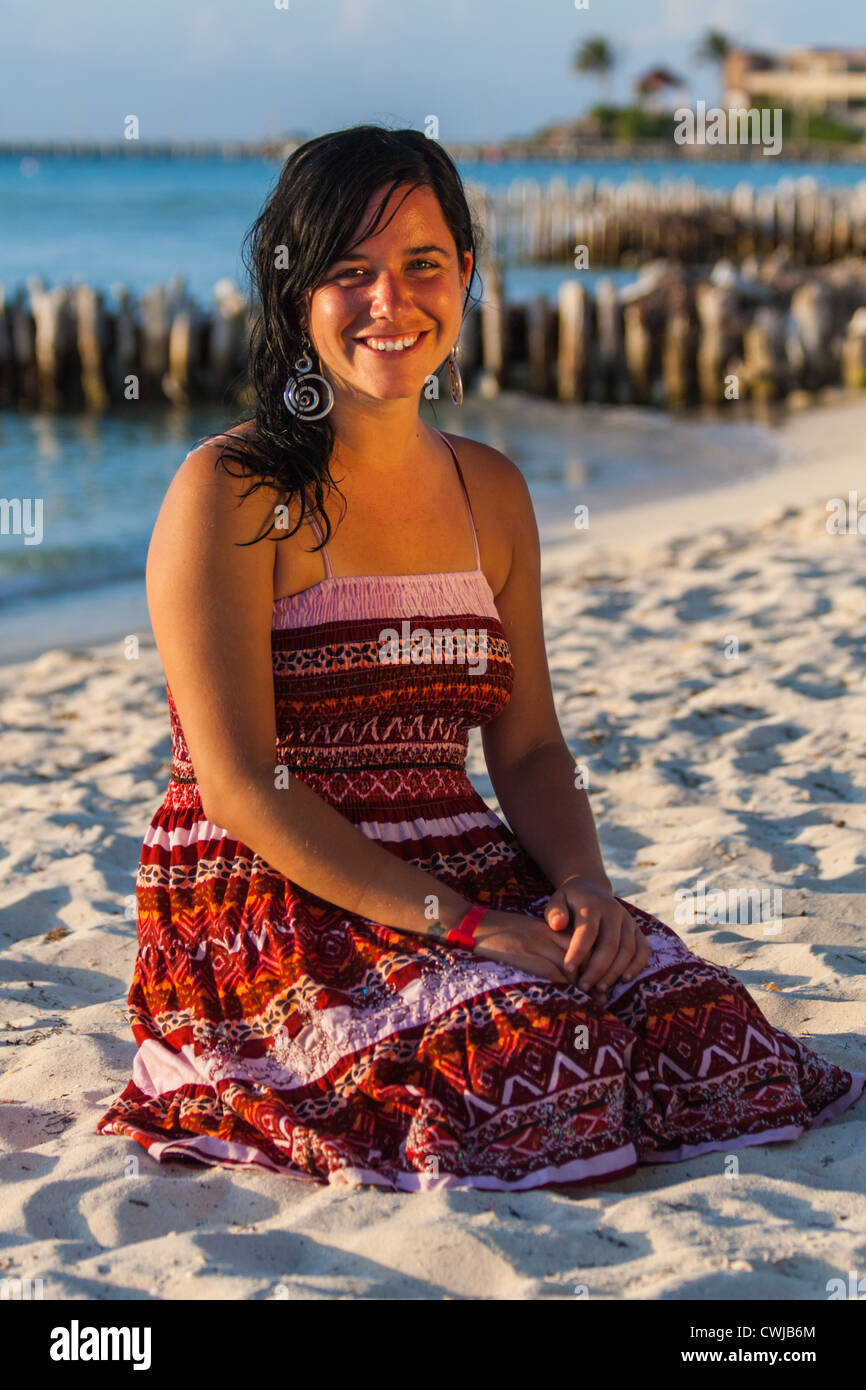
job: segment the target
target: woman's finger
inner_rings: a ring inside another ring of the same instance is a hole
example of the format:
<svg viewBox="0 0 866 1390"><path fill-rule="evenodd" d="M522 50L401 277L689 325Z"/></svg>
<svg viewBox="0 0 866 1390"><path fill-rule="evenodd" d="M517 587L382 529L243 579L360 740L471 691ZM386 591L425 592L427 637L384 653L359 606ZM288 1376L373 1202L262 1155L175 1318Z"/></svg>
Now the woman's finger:
<svg viewBox="0 0 866 1390"><path fill-rule="evenodd" d="M555 962L539 956L517 955L487 952L480 948L476 947L474 955L497 961L503 963L558 984L566 984L569 982Z"/></svg>
<svg viewBox="0 0 866 1390"><path fill-rule="evenodd" d="M638 943L633 932L624 931L621 939L620 948L614 960L598 981L598 987L604 990L608 989L620 978L625 979L625 973L636 961Z"/></svg>
<svg viewBox="0 0 866 1390"><path fill-rule="evenodd" d="M633 960L623 973L623 979L628 982L644 970L649 961L651 950L645 934L638 928L635 952Z"/></svg>
<svg viewBox="0 0 866 1390"><path fill-rule="evenodd" d="M618 954L623 930L623 924L618 914L613 916L606 914L602 923L597 943L582 973L577 980L578 986L587 992L597 985Z"/></svg>
<svg viewBox="0 0 866 1390"><path fill-rule="evenodd" d="M544 911L544 918L548 926L555 931L564 931L571 923L571 911L566 897L562 889L557 889L550 897Z"/></svg>
<svg viewBox="0 0 866 1390"><path fill-rule="evenodd" d="M564 964L568 968L579 969L589 958L597 942L603 919L601 913L597 908L593 914L587 907L581 907L575 914L575 922L573 932L566 951Z"/></svg>

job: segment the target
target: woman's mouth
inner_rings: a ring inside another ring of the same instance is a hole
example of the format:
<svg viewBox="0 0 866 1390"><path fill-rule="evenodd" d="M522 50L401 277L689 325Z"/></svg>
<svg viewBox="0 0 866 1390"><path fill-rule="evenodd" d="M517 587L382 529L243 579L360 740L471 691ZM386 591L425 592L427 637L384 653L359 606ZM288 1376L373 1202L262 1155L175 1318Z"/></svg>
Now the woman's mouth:
<svg viewBox="0 0 866 1390"><path fill-rule="evenodd" d="M355 339L364 349L383 357L404 356L414 351L428 334L429 330L425 330L412 334L379 336L375 335Z"/></svg>

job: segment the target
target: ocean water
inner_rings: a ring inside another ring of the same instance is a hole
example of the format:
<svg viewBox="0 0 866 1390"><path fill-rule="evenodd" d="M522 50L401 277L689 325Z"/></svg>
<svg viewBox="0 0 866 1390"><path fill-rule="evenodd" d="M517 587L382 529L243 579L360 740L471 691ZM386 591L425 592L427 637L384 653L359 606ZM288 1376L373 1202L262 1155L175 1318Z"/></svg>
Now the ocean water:
<svg viewBox="0 0 866 1390"><path fill-rule="evenodd" d="M207 306L216 280L227 276L248 289L240 252L242 239L276 182L280 163L261 160L214 160L129 158L81 159L62 157L40 160L0 157L0 280L9 294L35 274L50 284L86 282L110 294L111 285L124 283L137 294L177 273L184 277L190 294ZM619 183L635 176L656 184L692 179L711 188L726 189L746 180L763 189L784 180L812 179L820 185L852 185L865 180L863 165L788 165L774 158L747 163L698 162L520 163L467 163L458 167L465 180L491 188L502 188L513 181L531 179L544 186L555 177L573 184L586 175ZM515 267L507 273L508 295L518 301L535 293L552 292L573 266L553 267ZM621 281L634 279L634 272L604 272ZM595 272L582 272L584 282L591 286Z"/></svg>
<svg viewBox="0 0 866 1390"><path fill-rule="evenodd" d="M130 414L117 410L101 418L0 412L0 498L31 499L33 520L42 510L40 531L0 534L0 661L21 660L60 644L89 642L149 630L144 582L147 547L159 507L172 476L197 438L226 427L230 420L215 409L181 411L130 404ZM458 410L448 400L422 404L422 418L439 428L486 442L517 462L528 480L543 544L574 533L575 506L588 505L591 516L663 496L677 496L774 469L779 462L773 427L757 423L675 418L659 411L598 405L568 406L508 392L492 402L467 397Z"/></svg>

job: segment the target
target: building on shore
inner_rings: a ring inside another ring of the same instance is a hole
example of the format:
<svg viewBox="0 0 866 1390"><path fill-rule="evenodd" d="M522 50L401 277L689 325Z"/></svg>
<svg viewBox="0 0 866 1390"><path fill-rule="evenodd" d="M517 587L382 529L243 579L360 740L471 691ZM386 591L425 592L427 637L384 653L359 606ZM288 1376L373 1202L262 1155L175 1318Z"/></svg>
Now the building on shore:
<svg viewBox="0 0 866 1390"><path fill-rule="evenodd" d="M801 48L781 55L743 49L733 49L726 58L723 77L726 106L740 108L762 100L797 109L822 113L866 130L866 49L842 48Z"/></svg>

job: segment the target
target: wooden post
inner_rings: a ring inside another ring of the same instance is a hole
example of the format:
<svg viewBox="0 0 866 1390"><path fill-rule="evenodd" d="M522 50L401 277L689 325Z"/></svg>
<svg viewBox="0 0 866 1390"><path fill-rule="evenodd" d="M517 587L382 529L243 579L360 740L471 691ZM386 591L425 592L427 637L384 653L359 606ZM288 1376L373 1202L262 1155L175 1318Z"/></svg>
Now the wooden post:
<svg viewBox="0 0 866 1390"><path fill-rule="evenodd" d="M595 299L596 305L596 382L592 395L602 401L614 401L624 384L624 362L622 313L615 285L609 277L603 277L597 282Z"/></svg>
<svg viewBox="0 0 866 1390"><path fill-rule="evenodd" d="M785 393L788 383L787 363L785 359L784 318L778 310L768 307L762 307L757 310L751 323L746 326L743 336L745 370L748 393L751 399L762 402L777 400Z"/></svg>
<svg viewBox="0 0 866 1390"><path fill-rule="evenodd" d="M651 336L645 317L645 305L639 302L626 304L624 310L624 347L627 372L633 400L640 404L650 403L652 388L651 376L652 344Z"/></svg>
<svg viewBox="0 0 866 1390"><path fill-rule="evenodd" d="M539 294L530 302L527 312L527 337L530 389L534 394L545 396L550 395L551 357L551 326L552 316L547 297Z"/></svg>
<svg viewBox="0 0 866 1390"><path fill-rule="evenodd" d="M832 255L834 259L840 259L849 253L852 249L852 235L851 214L849 205L843 198L839 198L833 210L832 241Z"/></svg>
<svg viewBox="0 0 866 1390"><path fill-rule="evenodd" d="M245 335L247 304L246 298L230 278L223 278L214 285L213 293L216 305L216 311L210 330L207 352L207 373L212 392L217 395L240 369Z"/></svg>
<svg viewBox="0 0 866 1390"><path fill-rule="evenodd" d="M789 317L796 334L789 358L799 385L807 391L814 391L829 381L835 367L831 345L834 318L832 297L826 285L816 280L807 280L796 288L792 294L789 309Z"/></svg>
<svg viewBox="0 0 866 1390"><path fill-rule="evenodd" d="M110 400L104 377L104 359L105 323L102 296L84 283L74 289L74 303L77 337L77 345L81 369L81 383L86 409L95 412L101 412L108 408Z"/></svg>
<svg viewBox="0 0 866 1390"><path fill-rule="evenodd" d="M10 318L7 310L5 286L0 282L0 404L5 405L12 404L14 400L14 365Z"/></svg>
<svg viewBox="0 0 866 1390"><path fill-rule="evenodd" d="M195 333L193 310L189 307L184 307L176 312L171 322L168 340L168 370L162 377L161 386L164 393L173 404L186 405L190 398L190 387L193 365L194 337Z"/></svg>
<svg viewBox="0 0 866 1390"><path fill-rule="evenodd" d="M725 372L735 346L736 335L738 330L738 299L736 293L728 286L703 282L696 286L695 304L699 323L697 359L698 396L705 403L720 403L725 400Z"/></svg>
<svg viewBox="0 0 866 1390"><path fill-rule="evenodd" d="M695 358L696 335L693 323L687 307L682 305L673 307L667 318L664 331L662 357L662 376L665 401L670 408L681 408L690 402L693 392L693 365Z"/></svg>
<svg viewBox="0 0 866 1390"><path fill-rule="evenodd" d="M855 310L850 320L842 346L841 360L843 385L848 389L861 390L866 388L866 307L862 306Z"/></svg>
<svg viewBox="0 0 866 1390"><path fill-rule="evenodd" d="M757 241L758 249L764 252L769 252L774 248L776 239L776 204L775 191L771 189L760 190L756 197L755 207L757 222Z"/></svg>
<svg viewBox="0 0 866 1390"><path fill-rule="evenodd" d="M802 263L807 263L814 259L818 209L817 200L817 185L814 179L798 181L797 194L795 251L797 259Z"/></svg>
<svg viewBox="0 0 866 1390"><path fill-rule="evenodd" d="M41 407L47 410L57 410L61 400L61 377L68 338L68 291L62 287L45 289L39 277L32 277L29 283L30 299L35 326L35 356L37 389Z"/></svg>
<svg viewBox="0 0 866 1390"><path fill-rule="evenodd" d="M10 332L12 351L13 371L18 400L33 402L38 395L35 356L35 324L34 317L24 299L24 291L20 288L10 304Z"/></svg>
<svg viewBox="0 0 866 1390"><path fill-rule="evenodd" d="M140 371L150 384L160 383L168 369L168 349L169 323L166 290L164 286L157 285L143 295L141 301L141 328Z"/></svg>
<svg viewBox="0 0 866 1390"><path fill-rule="evenodd" d="M587 296L584 285L577 280L569 279L560 283L558 296L557 396L562 401L585 400L588 371L588 319Z"/></svg>
<svg viewBox="0 0 866 1390"><path fill-rule="evenodd" d="M470 387L477 375L481 361L481 317L480 310L473 306L467 311L459 336L458 364L465 387Z"/></svg>
<svg viewBox="0 0 866 1390"><path fill-rule="evenodd" d="M755 190L753 185L743 182L736 186L731 197L731 209L735 222L735 245L733 253L739 261L745 256L754 253L756 249L755 224Z"/></svg>
<svg viewBox="0 0 866 1390"><path fill-rule="evenodd" d="M478 388L480 394L488 399L497 395L505 383L508 345L506 339L506 311L504 297L504 278L500 264L489 263L483 271L484 294L481 308L482 370Z"/></svg>
<svg viewBox="0 0 866 1390"><path fill-rule="evenodd" d="M135 305L127 287L121 283L115 286L113 291L118 302L115 320L114 343L109 377L112 393L124 400L137 398L128 379L134 376L140 388L140 367Z"/></svg>
<svg viewBox="0 0 866 1390"><path fill-rule="evenodd" d="M833 239L833 212L831 202L826 192L822 192L818 195L814 241L814 260L821 264L827 263L832 259Z"/></svg>

